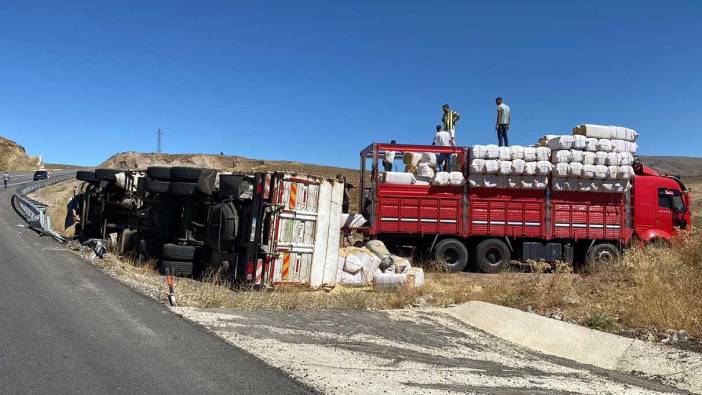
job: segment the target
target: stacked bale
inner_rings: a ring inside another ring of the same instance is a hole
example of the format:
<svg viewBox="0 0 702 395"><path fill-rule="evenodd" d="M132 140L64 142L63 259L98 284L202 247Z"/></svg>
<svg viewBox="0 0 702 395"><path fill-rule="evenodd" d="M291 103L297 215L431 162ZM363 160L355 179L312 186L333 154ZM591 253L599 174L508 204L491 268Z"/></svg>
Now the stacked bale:
<svg viewBox="0 0 702 395"><path fill-rule="evenodd" d="M469 183L471 187L498 188L545 189L548 184L548 176L552 170L552 165L550 161L551 151L548 147L525 147L521 146L501 147L494 145L476 145L471 148L471 157Z"/></svg>
<svg viewBox="0 0 702 395"><path fill-rule="evenodd" d="M545 136L540 139L540 144L551 149L551 162L553 166L552 177L552 189L558 191L609 192L625 192L630 186L629 181L633 176L633 167L634 155L638 147L635 141L638 137L638 133L632 129L620 127L583 124L573 129L573 135Z"/></svg>

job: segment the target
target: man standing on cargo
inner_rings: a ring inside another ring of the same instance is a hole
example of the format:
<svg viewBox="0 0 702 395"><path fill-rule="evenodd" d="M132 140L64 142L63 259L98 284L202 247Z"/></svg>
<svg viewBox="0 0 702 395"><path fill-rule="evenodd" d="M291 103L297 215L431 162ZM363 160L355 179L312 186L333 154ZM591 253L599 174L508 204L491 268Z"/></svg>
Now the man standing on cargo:
<svg viewBox="0 0 702 395"><path fill-rule="evenodd" d="M496 97L497 111L497 118L495 128L497 133L498 141L498 146L509 146L507 133L509 129L510 125L511 117L510 107L504 103L501 97Z"/></svg>
<svg viewBox="0 0 702 395"><path fill-rule="evenodd" d="M432 145L437 146L445 147L452 146L456 146L449 132L442 129L441 125L436 125L436 133ZM439 170L446 169L443 171L451 171L451 154L446 154L442 153L437 156L437 169Z"/></svg>
<svg viewBox="0 0 702 395"><path fill-rule="evenodd" d="M10 178L6 170L4 173L3 179L4 183L4 188L7 188Z"/></svg>
<svg viewBox="0 0 702 395"><path fill-rule="evenodd" d="M383 163L384 171L389 172L393 171L393 166L395 158L395 151L386 151L384 156ZM396 141L391 139L390 144L392 145L396 145Z"/></svg>
<svg viewBox="0 0 702 395"><path fill-rule="evenodd" d="M455 130L457 122L461 119L461 115L456 112L451 110L448 104L444 104L442 108L443 110L443 115L442 119L443 129L449 133L451 138L452 143L455 147Z"/></svg>

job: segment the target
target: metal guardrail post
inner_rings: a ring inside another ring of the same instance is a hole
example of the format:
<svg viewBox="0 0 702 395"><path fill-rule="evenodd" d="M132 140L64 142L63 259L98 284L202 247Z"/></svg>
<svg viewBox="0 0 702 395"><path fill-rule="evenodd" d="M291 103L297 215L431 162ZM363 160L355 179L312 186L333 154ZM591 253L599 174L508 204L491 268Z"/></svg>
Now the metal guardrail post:
<svg viewBox="0 0 702 395"><path fill-rule="evenodd" d="M29 193L45 187L76 178L74 173L70 173L49 178L44 180L32 182L26 185L18 187L14 193L13 198L22 217L28 223L30 227L39 231L43 234L49 235L60 241L65 242L64 238L52 229L50 218L47 213L47 206L26 196Z"/></svg>

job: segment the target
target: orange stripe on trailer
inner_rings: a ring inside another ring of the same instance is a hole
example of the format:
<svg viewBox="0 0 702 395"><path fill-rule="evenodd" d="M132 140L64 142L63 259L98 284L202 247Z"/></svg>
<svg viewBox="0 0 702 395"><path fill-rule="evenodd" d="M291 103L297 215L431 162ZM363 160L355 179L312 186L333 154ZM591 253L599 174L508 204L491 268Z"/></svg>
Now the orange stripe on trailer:
<svg viewBox="0 0 702 395"><path fill-rule="evenodd" d="M281 278L282 280L286 280L288 279L289 271L290 258L290 254L285 254L284 258L283 259L283 263L281 273Z"/></svg>
<svg viewBox="0 0 702 395"><path fill-rule="evenodd" d="M289 206L293 210L296 206L297 185L298 184L292 183L290 187L290 191Z"/></svg>

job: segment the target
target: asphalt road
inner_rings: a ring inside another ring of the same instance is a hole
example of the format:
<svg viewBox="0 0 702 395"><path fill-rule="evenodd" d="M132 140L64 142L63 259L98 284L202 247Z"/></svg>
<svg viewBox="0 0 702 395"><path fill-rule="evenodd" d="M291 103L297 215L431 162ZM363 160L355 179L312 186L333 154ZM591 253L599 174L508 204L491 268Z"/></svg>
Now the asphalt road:
<svg viewBox="0 0 702 395"><path fill-rule="evenodd" d="M31 174L12 175L11 188L0 190L0 393L70 393L74 394L115 393L306 393L310 390L281 371L267 365L247 352L227 344L194 324L177 316L158 303L122 285L49 239L18 225L24 223L11 206L11 196L17 184L31 180Z"/></svg>

